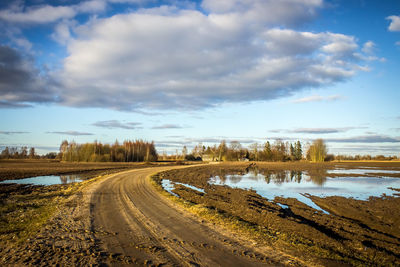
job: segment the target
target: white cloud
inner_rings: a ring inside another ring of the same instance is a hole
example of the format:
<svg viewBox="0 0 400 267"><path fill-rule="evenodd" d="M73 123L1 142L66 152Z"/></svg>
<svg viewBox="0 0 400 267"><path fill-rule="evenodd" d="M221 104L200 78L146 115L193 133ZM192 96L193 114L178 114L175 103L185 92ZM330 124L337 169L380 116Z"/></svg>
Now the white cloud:
<svg viewBox="0 0 400 267"><path fill-rule="evenodd" d="M71 21L65 20L56 25L54 29L54 31L51 35L51 38L55 41L63 45L66 45L71 39L72 41L71 27L72 27L76 24L75 21Z"/></svg>
<svg viewBox="0 0 400 267"><path fill-rule="evenodd" d="M26 24L30 23L37 24L41 24L55 22L62 19L70 19L74 17L80 13L97 13L105 10L106 6L106 2L103 0L91 0L82 2L76 5L64 6L38 5L25 7L19 2L16 4L9 7L8 9L0 10L0 19L13 23L22 23Z"/></svg>
<svg viewBox="0 0 400 267"><path fill-rule="evenodd" d="M129 130L141 128L141 123L135 122L123 122L116 120L110 120L106 121L98 121L92 124L93 125L97 127L105 128L110 129L120 128L121 129L127 129Z"/></svg>
<svg viewBox="0 0 400 267"><path fill-rule="evenodd" d="M322 47L322 51L326 52L327 53L338 55L347 57L348 56L352 56L358 47L354 37L352 36L348 36L341 34L331 34L332 40L333 41L327 44Z"/></svg>
<svg viewBox="0 0 400 267"><path fill-rule="evenodd" d="M389 31L400 31L400 16L399 16L391 15L393 16L389 16L385 19L391 20L391 22L388 28Z"/></svg>
<svg viewBox="0 0 400 267"><path fill-rule="evenodd" d="M294 103L302 103L313 102L330 101L334 101L339 100L343 98L343 96L338 95L324 96L316 95L312 95L314 96L310 96L297 99L292 101Z"/></svg>
<svg viewBox="0 0 400 267"><path fill-rule="evenodd" d="M238 16L242 20L257 22L287 25L296 25L302 22L312 19L316 14L317 9L322 7L324 1L320 0L282 0L278 1L272 0L248 0L244 1L238 0L225 0L221 1L209 0L203 0L201 6L207 11L211 13L220 15L224 14L228 14L231 16Z"/></svg>
<svg viewBox="0 0 400 267"><path fill-rule="evenodd" d="M22 48L26 51L30 51L32 47L32 43L30 41L23 37L15 37L11 39L18 47Z"/></svg>
<svg viewBox="0 0 400 267"><path fill-rule="evenodd" d="M376 44L374 42L370 41L366 42L363 46L362 51L365 53L369 54L373 53L376 47Z"/></svg>
<svg viewBox="0 0 400 267"><path fill-rule="evenodd" d="M64 69L57 76L66 88L61 97L64 104L74 106L98 106L116 109L131 110L143 108L198 108L215 105L221 102L229 102L265 100L289 95L304 88L325 86L352 77L360 68L356 62L359 48L354 37L340 34L326 32L322 33L301 32L289 29L277 28L276 25L285 24L293 19L288 16L276 17L274 21L265 14L263 18L256 16L246 16L260 8L264 10L274 9L279 4L269 1L246 1L246 7L235 7L236 1L228 1L229 7L214 6L211 2L204 1L202 5L212 12L207 15L195 10L180 10L165 7L149 9L142 9L138 12L94 20L76 29L77 38L68 44L69 55L64 62ZM321 1L281 1L283 6L292 10L284 10L289 14L301 13L296 19L309 19ZM309 11L307 18L302 17L304 9ZM212 10L223 10L217 14ZM241 17L242 8L246 13Z"/></svg>
<svg viewBox="0 0 400 267"><path fill-rule="evenodd" d="M75 17L76 13L75 9L69 6L58 6L56 7L48 5L45 5L37 7L31 8L27 8L27 10L14 11L9 9L0 11L0 19L5 20L9 22L20 23L44 23L53 22L63 18L70 18Z"/></svg>
<svg viewBox="0 0 400 267"><path fill-rule="evenodd" d="M76 131L53 131L51 132L45 132L48 134L53 134L66 135L75 136L79 136L94 135L93 133L82 132Z"/></svg>
<svg viewBox="0 0 400 267"><path fill-rule="evenodd" d="M127 2L140 4L144 1L114 0L92 0L69 6L55 6L43 5L26 8L20 5L16 5L0 12L0 18L13 22L38 23L56 22L52 38L67 47L69 56L64 60L63 68L49 78L58 81L58 90L42 97L71 106L102 107L121 110L203 108L226 102L241 102L271 99L288 96L305 88L326 86L352 77L359 71L367 71L369 66L362 66L360 62L366 61L374 55L365 56L359 51L372 48L372 43L365 43L361 50L354 36L327 32L319 33L294 30L290 26L299 25L314 18L318 9L322 7L322 0L247 0L203 1L202 6L208 13L190 9L184 9L171 5L147 9L141 8L134 12L101 19L94 16L86 23L80 26L71 18L80 13L94 13L104 11L108 2ZM17 96L25 91L12 88L16 102L9 98L4 105L23 104ZM326 97L321 100L333 100Z"/></svg>
<svg viewBox="0 0 400 267"><path fill-rule="evenodd" d="M107 4L105 0L92 0L88 1L82 2L75 7L79 13L92 13L101 12L105 10L106 8L106 4Z"/></svg>
<svg viewBox="0 0 400 267"><path fill-rule="evenodd" d="M185 128L181 126L176 124L162 124L164 125L160 125L152 127L151 129L157 129L161 130L166 129L178 129Z"/></svg>

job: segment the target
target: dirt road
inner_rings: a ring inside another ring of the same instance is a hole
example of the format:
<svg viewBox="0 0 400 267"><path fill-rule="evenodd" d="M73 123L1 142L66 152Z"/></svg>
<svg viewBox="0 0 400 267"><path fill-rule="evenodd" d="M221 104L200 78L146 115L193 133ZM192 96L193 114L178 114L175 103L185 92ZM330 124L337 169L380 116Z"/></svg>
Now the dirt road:
<svg viewBox="0 0 400 267"><path fill-rule="evenodd" d="M106 251L111 257L103 258L105 264L120 265L121 261L135 265L148 264L152 265L183 266L250 266L271 265L275 266L290 262L290 259L271 251L258 249L250 249L234 238L221 233L214 227L189 214L175 206L171 201L160 195L150 183L149 174L172 168L170 167L134 170L115 175L100 182L96 187L91 197L91 206L92 230L95 234L96 246L102 251Z"/></svg>

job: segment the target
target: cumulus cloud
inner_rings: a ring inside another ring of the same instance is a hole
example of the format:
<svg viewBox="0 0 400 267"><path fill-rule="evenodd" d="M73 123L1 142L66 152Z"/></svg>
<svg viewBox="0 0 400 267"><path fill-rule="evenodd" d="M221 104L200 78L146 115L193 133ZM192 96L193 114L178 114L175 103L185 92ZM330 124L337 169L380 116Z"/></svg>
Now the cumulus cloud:
<svg viewBox="0 0 400 267"><path fill-rule="evenodd" d="M313 95L311 96L305 97L293 100L292 102L295 103L302 103L313 102L330 101L335 101L343 98L344 97L339 95L323 96L317 95Z"/></svg>
<svg viewBox="0 0 400 267"><path fill-rule="evenodd" d="M242 20L255 22L276 24L278 23L282 25L293 25L300 24L313 18L316 14L317 9L322 7L324 1L320 0L283 0L279 1L271 0L254 0L250 1L232 0L217 1L213 0L203 0L201 6L207 11L213 14L228 16L240 16Z"/></svg>
<svg viewBox="0 0 400 267"><path fill-rule="evenodd" d="M224 102L239 102L271 99L290 95L305 88L326 86L351 78L357 71L364 70L357 63L357 54L360 49L354 37L330 32L317 33L297 31L277 26L310 19L321 5L321 1L304 1L296 0L274 1L204 1L202 6L210 13L206 14L195 10L178 10L172 7L164 7L140 10L132 13L114 16L110 18L96 19L76 29L77 37L68 43L69 56L65 59L63 70L58 73L58 79L62 82L64 89L60 98L65 105L84 107L104 107L121 110L158 109L185 109L211 107Z"/></svg>
<svg viewBox="0 0 400 267"><path fill-rule="evenodd" d="M369 54L373 53L376 47L376 44L374 42L370 41L366 42L363 46L362 51L365 53Z"/></svg>
<svg viewBox="0 0 400 267"><path fill-rule="evenodd" d="M56 134L63 135L78 136L82 136L95 135L92 133L83 132L75 131L52 131L50 132L45 132L48 134Z"/></svg>
<svg viewBox="0 0 400 267"><path fill-rule="evenodd" d="M16 89L12 97L0 99L0 106L25 105L29 102L41 102L56 101L68 106L85 107L98 107L129 111L173 109L196 109L215 106L225 102L243 102L272 99L289 96L302 89L321 87L343 81L352 77L359 71L369 71L368 67L359 65L359 61L369 61L360 52L370 53L373 45L367 42L362 48L358 46L356 37L328 32L318 33L295 30L291 28L313 19L323 4L323 0L250 0L246 1L232 0L218 1L204 0L200 3L203 10L190 9L188 5L168 5L152 8L141 8L130 13L99 19L95 16L79 27L73 18L80 13L98 13L106 9L108 3L121 3L144 4L145 0L90 0L67 6L40 5L25 7L20 2L0 12L0 20L17 23L56 23L51 37L61 44L67 46L68 56L64 59L63 66L57 73L52 73L50 81L57 80L57 92L49 89L48 82L31 66L31 77L42 82L47 94L39 94L45 100L24 100L18 99L26 89ZM341 97L332 96L309 101L334 100ZM27 48L30 44L21 40L15 40ZM305 100L294 103L309 102ZM172 0L165 3L176 3Z"/></svg>
<svg viewBox="0 0 400 267"><path fill-rule="evenodd" d="M75 24L75 22L74 21L64 20L56 25L54 29L54 31L51 35L51 38L55 41L62 45L66 45L72 39L71 26L72 28Z"/></svg>
<svg viewBox="0 0 400 267"><path fill-rule="evenodd" d="M99 121L92 124L93 125L97 127L105 128L110 129L120 128L123 129L136 129L140 128L141 123L133 122L121 122L117 120L108 120L106 121Z"/></svg>
<svg viewBox="0 0 400 267"><path fill-rule="evenodd" d="M388 28L389 31L400 31L400 16L399 16L391 15L393 16L389 16L385 19L391 20L391 22Z"/></svg>
<svg viewBox="0 0 400 267"><path fill-rule="evenodd" d="M0 107L24 107L31 106L27 103L32 102L40 103L47 102L55 102L55 96L51 88L52 81L44 76L40 75L39 70L34 65L33 60L26 56L21 55L18 51L10 47L0 45Z"/></svg>

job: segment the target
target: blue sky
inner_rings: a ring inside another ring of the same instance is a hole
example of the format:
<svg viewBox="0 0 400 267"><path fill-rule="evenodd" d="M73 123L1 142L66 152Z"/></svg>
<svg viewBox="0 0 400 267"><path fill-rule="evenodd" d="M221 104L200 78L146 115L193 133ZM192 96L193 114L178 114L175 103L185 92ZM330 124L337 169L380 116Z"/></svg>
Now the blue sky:
<svg viewBox="0 0 400 267"><path fill-rule="evenodd" d="M25 145L37 147L40 153L55 151L63 139L87 142L97 140L107 143L137 138L155 141L159 153L180 151L184 145L192 147L200 142L206 145L212 145L224 139L228 141L236 140L247 146L256 142L260 144L280 138L286 141L300 140L305 144L317 138L325 139L331 152L337 154L369 154L400 155L400 92L399 88L400 50L400 1L251 0L198 1L112 0L65 1L32 0L28 1L1 1L0 7L0 65L0 147Z"/></svg>

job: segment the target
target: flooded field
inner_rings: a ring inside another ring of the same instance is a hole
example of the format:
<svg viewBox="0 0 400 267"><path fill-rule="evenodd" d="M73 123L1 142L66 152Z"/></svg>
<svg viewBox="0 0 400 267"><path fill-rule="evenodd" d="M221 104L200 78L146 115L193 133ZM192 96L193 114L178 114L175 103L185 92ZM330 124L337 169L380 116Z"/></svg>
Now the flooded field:
<svg viewBox="0 0 400 267"><path fill-rule="evenodd" d="M400 192L400 163L334 163L320 164L298 163L260 163L250 165L246 164L224 164L213 166L191 168L190 173L186 170L178 171L171 171L164 173L160 182L168 192L195 204L200 204L218 211L227 216L234 216L252 225L257 225L265 235L265 241L303 257L317 258L323 265L349 264L354 265L376 265L380 266L400 264Z"/></svg>
<svg viewBox="0 0 400 267"><path fill-rule="evenodd" d="M38 185L42 185L46 186L60 184L67 184L71 183L80 182L90 178L90 176L79 175L75 175L71 174L73 175L57 175L41 176L26 178L14 180L5 180L0 182L0 184L6 184L13 183L17 184Z"/></svg>

